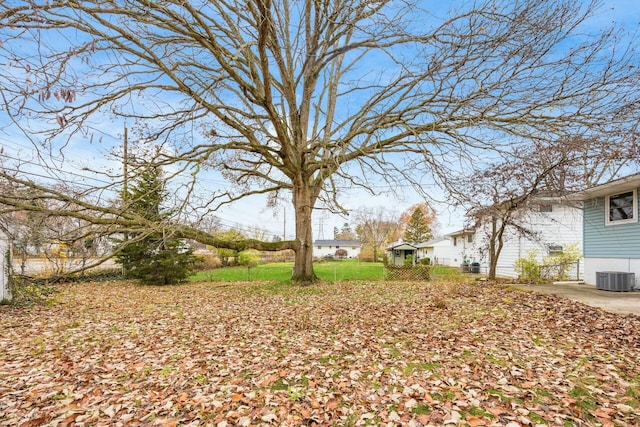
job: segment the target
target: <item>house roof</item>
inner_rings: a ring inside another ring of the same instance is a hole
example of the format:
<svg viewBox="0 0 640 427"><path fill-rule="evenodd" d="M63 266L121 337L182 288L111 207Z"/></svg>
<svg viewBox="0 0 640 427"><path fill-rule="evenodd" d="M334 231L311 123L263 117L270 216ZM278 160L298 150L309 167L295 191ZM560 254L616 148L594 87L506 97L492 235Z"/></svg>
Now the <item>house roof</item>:
<svg viewBox="0 0 640 427"><path fill-rule="evenodd" d="M418 248L414 245L409 243L404 242L400 242L386 248L388 250L413 250Z"/></svg>
<svg viewBox="0 0 640 427"><path fill-rule="evenodd" d="M315 240L314 243L315 246L360 246L360 241L356 240Z"/></svg>
<svg viewBox="0 0 640 427"><path fill-rule="evenodd" d="M583 201L601 197L608 195L628 191L640 187L640 173L638 173L618 179L571 194L567 198L571 200Z"/></svg>
<svg viewBox="0 0 640 427"><path fill-rule="evenodd" d="M418 248L421 248L434 247L436 244L449 239L445 239L441 238L439 239L435 239L425 242L416 244L417 249Z"/></svg>
<svg viewBox="0 0 640 427"><path fill-rule="evenodd" d="M458 236L462 235L473 234L475 233L475 229L471 228L467 229L464 229L450 233L445 236L449 237Z"/></svg>

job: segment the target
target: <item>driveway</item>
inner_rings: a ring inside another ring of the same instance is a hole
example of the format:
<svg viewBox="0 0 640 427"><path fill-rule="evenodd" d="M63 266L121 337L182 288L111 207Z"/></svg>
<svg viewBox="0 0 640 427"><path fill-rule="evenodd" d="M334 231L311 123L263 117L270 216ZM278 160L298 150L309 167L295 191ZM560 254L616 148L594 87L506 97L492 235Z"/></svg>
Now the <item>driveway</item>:
<svg viewBox="0 0 640 427"><path fill-rule="evenodd" d="M594 285L578 284L537 284L533 285L521 284L512 285L512 286L537 292L555 294L567 298L592 306L601 308L607 311L615 313L640 315L640 292L636 291L630 292L617 292L598 290Z"/></svg>

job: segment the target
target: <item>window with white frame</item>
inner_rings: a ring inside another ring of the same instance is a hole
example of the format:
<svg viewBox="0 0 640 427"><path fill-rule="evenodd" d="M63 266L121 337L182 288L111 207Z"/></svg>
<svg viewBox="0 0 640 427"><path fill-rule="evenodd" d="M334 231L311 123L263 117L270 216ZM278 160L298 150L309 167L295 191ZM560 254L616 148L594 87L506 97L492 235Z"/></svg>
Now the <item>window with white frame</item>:
<svg viewBox="0 0 640 427"><path fill-rule="evenodd" d="M638 209L637 192L634 188L634 190L605 197L605 225L613 225L638 222Z"/></svg>

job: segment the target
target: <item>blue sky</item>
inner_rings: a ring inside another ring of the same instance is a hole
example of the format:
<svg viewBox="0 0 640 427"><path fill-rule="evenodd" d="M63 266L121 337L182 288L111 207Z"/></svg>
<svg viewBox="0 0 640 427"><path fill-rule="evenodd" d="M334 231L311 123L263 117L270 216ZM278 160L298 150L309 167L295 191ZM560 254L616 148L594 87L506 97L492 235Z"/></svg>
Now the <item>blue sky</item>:
<svg viewBox="0 0 640 427"><path fill-rule="evenodd" d="M39 160L59 164L63 169L71 171L73 177L81 182L84 168L94 168L118 170L121 166L117 161L110 159L106 153L114 147L119 147L122 140L123 123L105 116L98 126L99 132L95 135L91 144L81 139L73 140L64 157L58 152L52 152L50 158ZM293 207L288 203L284 203L274 210L266 206L266 199L259 197L254 197L223 208L216 215L221 219L224 226L233 227L259 226L269 234L282 236L286 232L286 238L292 238L294 233ZM399 214L412 205L423 201L411 187L401 189L399 197L384 194L375 196L359 191L345 190L340 198L345 208L352 210L363 206L374 208L381 205ZM640 1L634 0L605 1L598 15L592 18L587 24L595 29L615 22L632 31L637 30L640 19ZM8 124L5 117L0 114L0 143L6 151L23 159L36 159L32 142L27 140L17 132L14 126ZM340 227L350 219L319 210L314 216L313 224L315 238L333 238L333 227ZM434 207L438 213L441 234L462 228L464 224L463 212L452 208L445 203L437 203ZM433 183L426 181L424 185L435 199L444 200L444 196ZM204 180L207 186L222 186L225 182L218 176L213 174ZM378 190L383 192L389 188L382 184ZM585 31L591 30L585 26Z"/></svg>

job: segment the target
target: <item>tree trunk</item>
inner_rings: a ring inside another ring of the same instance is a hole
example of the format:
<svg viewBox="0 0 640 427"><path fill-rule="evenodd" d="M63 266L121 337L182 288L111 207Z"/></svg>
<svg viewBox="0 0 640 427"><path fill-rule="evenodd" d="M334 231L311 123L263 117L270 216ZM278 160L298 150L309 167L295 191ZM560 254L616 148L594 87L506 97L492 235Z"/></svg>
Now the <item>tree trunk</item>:
<svg viewBox="0 0 640 427"><path fill-rule="evenodd" d="M496 255L496 232L497 234L496 225L496 220L495 216L492 220L492 224L491 236L489 240L489 264L488 279L494 280L496 276L497 262L498 259Z"/></svg>
<svg viewBox="0 0 640 427"><path fill-rule="evenodd" d="M310 189L308 185L301 184L294 187L293 201L295 212L296 235L297 245L295 252L295 260L292 278L292 282L303 285L313 283L318 279L313 269L313 248L312 225L313 198Z"/></svg>
<svg viewBox="0 0 640 427"><path fill-rule="evenodd" d="M489 266L488 279L494 280L496 278L497 268L497 263L504 243L503 240L503 236L506 226L505 221L501 221L500 227L497 226L497 220L494 216L492 219L492 229L489 247Z"/></svg>

